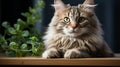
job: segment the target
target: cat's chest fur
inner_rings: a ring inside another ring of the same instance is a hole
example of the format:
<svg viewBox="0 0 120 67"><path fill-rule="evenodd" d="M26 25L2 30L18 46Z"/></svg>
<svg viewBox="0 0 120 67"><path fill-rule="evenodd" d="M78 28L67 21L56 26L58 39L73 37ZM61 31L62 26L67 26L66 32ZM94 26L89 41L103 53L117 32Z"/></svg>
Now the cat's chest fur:
<svg viewBox="0 0 120 67"><path fill-rule="evenodd" d="M74 48L78 48L82 50L86 50L90 51L88 50L96 51L96 47L98 46L97 42L98 43L97 39L98 40L96 37L97 40L95 40L90 37L87 38L89 39L82 39L78 37L79 38L75 37L67 36L68 35L55 34L57 35L53 35L50 39L47 39L45 43L47 48L50 49L48 48L54 47L58 49L66 50ZM100 41L99 42L100 44ZM49 45L50 44L52 45Z"/></svg>

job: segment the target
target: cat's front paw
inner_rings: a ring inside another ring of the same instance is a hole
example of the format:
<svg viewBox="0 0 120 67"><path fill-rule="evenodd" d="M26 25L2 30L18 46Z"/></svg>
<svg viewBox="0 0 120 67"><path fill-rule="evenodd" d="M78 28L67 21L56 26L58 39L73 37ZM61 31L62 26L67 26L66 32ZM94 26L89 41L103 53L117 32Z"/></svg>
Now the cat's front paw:
<svg viewBox="0 0 120 67"><path fill-rule="evenodd" d="M88 54L84 52L82 52L76 49L69 49L71 50L67 50L64 55L64 58L69 58L67 59L74 58L81 58L86 57L90 57L89 54Z"/></svg>
<svg viewBox="0 0 120 67"><path fill-rule="evenodd" d="M48 58L55 58L60 57L59 53L56 48L52 48L50 49L49 49L43 52L42 57L43 58L47 59Z"/></svg>
<svg viewBox="0 0 120 67"><path fill-rule="evenodd" d="M64 58L79 58L80 56L80 51L79 51L75 49L69 49L71 50L67 50L64 55Z"/></svg>

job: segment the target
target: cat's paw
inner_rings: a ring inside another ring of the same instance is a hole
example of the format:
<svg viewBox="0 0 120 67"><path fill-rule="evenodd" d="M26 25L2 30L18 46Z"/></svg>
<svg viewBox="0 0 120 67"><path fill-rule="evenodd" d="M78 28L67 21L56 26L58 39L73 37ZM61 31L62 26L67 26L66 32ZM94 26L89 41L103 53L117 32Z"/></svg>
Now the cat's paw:
<svg viewBox="0 0 120 67"><path fill-rule="evenodd" d="M50 49L49 49L43 52L42 57L43 58L47 59L48 58L55 58L59 57L59 52L56 50L58 49L52 48Z"/></svg>
<svg viewBox="0 0 120 67"><path fill-rule="evenodd" d="M80 51L79 51L75 49L69 49L71 50L67 50L64 55L64 58L79 58L80 56Z"/></svg>
<svg viewBox="0 0 120 67"><path fill-rule="evenodd" d="M82 52L76 49L69 49L71 50L67 50L64 55L64 58L69 58L67 59L74 58L81 58L86 57L90 57L89 54L84 53L86 52Z"/></svg>

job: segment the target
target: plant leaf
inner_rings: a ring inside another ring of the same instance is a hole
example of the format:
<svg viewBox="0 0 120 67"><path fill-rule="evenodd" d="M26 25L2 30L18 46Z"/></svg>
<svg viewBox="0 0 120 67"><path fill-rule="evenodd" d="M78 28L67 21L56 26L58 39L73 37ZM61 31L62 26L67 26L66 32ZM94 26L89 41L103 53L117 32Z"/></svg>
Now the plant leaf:
<svg viewBox="0 0 120 67"><path fill-rule="evenodd" d="M32 52L35 53L37 52L37 48L33 47L35 48L32 48Z"/></svg>
<svg viewBox="0 0 120 67"><path fill-rule="evenodd" d="M34 13L36 12L36 10L30 7L29 10L29 12Z"/></svg>
<svg viewBox="0 0 120 67"><path fill-rule="evenodd" d="M38 41L38 38L34 36L29 38L34 42Z"/></svg>
<svg viewBox="0 0 120 67"><path fill-rule="evenodd" d="M27 18L27 23L30 24L34 24L35 22L35 17L33 16Z"/></svg>
<svg viewBox="0 0 120 67"><path fill-rule="evenodd" d="M5 38L6 37L4 37L0 35L0 45L4 51L6 49L8 45L6 44L8 44Z"/></svg>
<svg viewBox="0 0 120 67"><path fill-rule="evenodd" d="M21 49L27 49L28 45L27 47L27 44L22 44L21 47Z"/></svg>
<svg viewBox="0 0 120 67"><path fill-rule="evenodd" d="M8 31L10 34L16 34L16 30L14 28L10 27L9 26Z"/></svg>
<svg viewBox="0 0 120 67"><path fill-rule="evenodd" d="M11 42L9 45L10 49L19 49L19 45L15 42Z"/></svg>
<svg viewBox="0 0 120 67"><path fill-rule="evenodd" d="M20 30L20 25L18 24L14 24L14 27L16 30Z"/></svg>
<svg viewBox="0 0 120 67"><path fill-rule="evenodd" d="M24 21L20 19L17 20L17 21L20 26L20 28L24 29L22 28L26 27L25 21Z"/></svg>
<svg viewBox="0 0 120 67"><path fill-rule="evenodd" d="M2 26L6 28L10 27L9 23L6 21L2 23Z"/></svg>
<svg viewBox="0 0 120 67"><path fill-rule="evenodd" d="M30 17L32 15L28 12L24 13L20 13L25 17Z"/></svg>
<svg viewBox="0 0 120 67"><path fill-rule="evenodd" d="M22 34L23 37L28 37L29 35L29 31L23 31Z"/></svg>
<svg viewBox="0 0 120 67"><path fill-rule="evenodd" d="M15 57L16 56L16 52L14 51L6 51L6 53L5 54L9 57Z"/></svg>

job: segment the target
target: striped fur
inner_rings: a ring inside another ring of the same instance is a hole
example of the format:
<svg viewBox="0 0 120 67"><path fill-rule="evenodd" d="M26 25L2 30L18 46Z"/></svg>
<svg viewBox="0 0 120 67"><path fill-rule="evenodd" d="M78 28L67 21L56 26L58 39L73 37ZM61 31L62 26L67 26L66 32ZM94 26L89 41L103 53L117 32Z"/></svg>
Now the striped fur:
<svg viewBox="0 0 120 67"><path fill-rule="evenodd" d="M95 14L93 10L94 10L94 6L92 5L91 7L88 3L87 7L86 4L80 4L77 6L64 5L63 4L63 3L56 6L54 5L55 8L57 8L53 17L50 24L49 25L48 30L46 32L45 36L43 37L46 50L43 53L42 57L45 58L56 58L60 57L69 58L73 58L90 57L109 57L113 56L113 53L104 40L103 36L102 38L103 32L101 28L101 25ZM65 17L69 18L69 22L65 22L64 19ZM57 4L59 1L62 2L61 0L55 0L55 2L58 1ZM60 10L61 9L63 10Z"/></svg>

